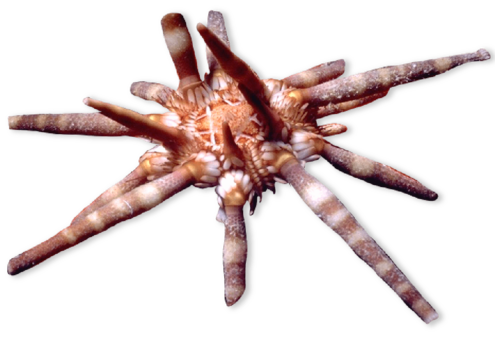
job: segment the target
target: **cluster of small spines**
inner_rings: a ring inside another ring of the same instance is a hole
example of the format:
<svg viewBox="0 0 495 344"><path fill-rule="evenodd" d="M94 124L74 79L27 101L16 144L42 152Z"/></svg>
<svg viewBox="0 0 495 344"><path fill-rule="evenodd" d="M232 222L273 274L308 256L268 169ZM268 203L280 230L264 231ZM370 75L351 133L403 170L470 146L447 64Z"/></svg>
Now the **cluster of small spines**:
<svg viewBox="0 0 495 344"><path fill-rule="evenodd" d="M147 151L144 155L139 158L139 162L143 167L146 171L148 175L147 178L149 180L153 180L166 174L170 173L179 163L176 159L176 154L175 154L161 145L158 145Z"/></svg>
<svg viewBox="0 0 495 344"><path fill-rule="evenodd" d="M194 186L201 188L205 188L215 186L218 182L218 178L222 173L219 162L216 155L210 152L203 150L197 153L192 154L189 158L182 162L182 166L187 164L191 162L195 162L197 167L197 172L195 176L196 180ZM179 165L175 168L178 169Z"/></svg>
<svg viewBox="0 0 495 344"><path fill-rule="evenodd" d="M267 189L272 190L270 191L275 192L274 182L273 175L268 171L269 166L266 163L262 157L264 152L260 149L262 145L258 143L252 142L247 142L243 148L244 155L245 157L246 169L251 176L256 194L261 198L263 192Z"/></svg>
<svg viewBox="0 0 495 344"><path fill-rule="evenodd" d="M271 102L272 97L273 97L280 92L286 90L288 87L286 83L282 80L272 79L263 79L262 82L264 83L265 87L265 95L268 102Z"/></svg>
<svg viewBox="0 0 495 344"><path fill-rule="evenodd" d="M183 92L175 92L169 99L167 103L167 108L171 109L180 114L181 119L184 126L191 133L200 139L200 145L204 145L213 149L218 150L218 143L214 137L215 132L211 126L211 119L212 109L218 106L225 105L235 106L245 102L241 94L237 89L234 81L226 74L222 70L217 70L204 82L189 88ZM209 118L210 126L207 131L202 131L198 129L198 124L206 118Z"/></svg>
<svg viewBox="0 0 495 344"><path fill-rule="evenodd" d="M292 148L290 144L285 144L282 142L264 142L260 148L261 154L261 158L263 159L264 163L267 167L267 171L273 175L275 181L280 181L278 182L286 183L285 181L277 177L279 170L276 165L275 162L277 158L279 153L283 150L290 152L292 152Z"/></svg>
<svg viewBox="0 0 495 344"><path fill-rule="evenodd" d="M231 167L236 168L241 168L245 165L243 161L236 156L227 156L226 154L222 154L219 159L220 160L222 169L228 171Z"/></svg>
<svg viewBox="0 0 495 344"><path fill-rule="evenodd" d="M171 128L175 128L180 130L184 132L184 135L190 136L183 128L180 116L176 113L172 112L166 112L166 113L143 115L153 121L157 122L167 127ZM144 135L138 135L154 143L161 143L152 137L148 137Z"/></svg>
<svg viewBox="0 0 495 344"><path fill-rule="evenodd" d="M316 120L315 113L314 109L309 109L309 103L299 103L296 99L286 96L292 92L293 88L289 88L273 94L270 99L270 107L275 110L279 113L284 122L288 123L294 126L300 126L304 124L316 124Z"/></svg>
<svg viewBox="0 0 495 344"><path fill-rule="evenodd" d="M215 102L205 106L204 113L198 116L191 116L184 121L186 127L194 127L195 131L195 136L202 136L204 142L207 147L214 148L209 142L216 143L213 139L209 139L213 134L212 130L203 134L197 132L196 123L211 114L210 106L216 106L221 103L236 106L239 102L246 103L242 96L236 89L236 82L222 71L217 71L211 75L208 81L211 86L213 96L208 99L215 99ZM258 148L257 141L264 141L264 131L260 129L260 133L252 137L246 135L241 132L236 133L235 137L236 143L240 144L239 140L243 138L241 146L246 164L246 169L252 177L254 182L257 195L260 196L266 188L274 190L274 182L273 178L268 171L261 158L261 153ZM219 158L222 170L228 170L232 167L239 168L245 165L243 161L236 157L229 157L222 153ZM194 92L190 88L188 91L188 101L201 106L201 101L198 101L199 92ZM271 91L274 94L286 88L282 82L273 82L269 84L274 85ZM261 128L262 124L254 113L249 120L258 124ZM287 128L283 133L283 137L287 140L289 136ZM252 193L249 198L253 199Z"/></svg>
<svg viewBox="0 0 495 344"><path fill-rule="evenodd" d="M167 100L166 107L170 109L179 109L179 111L185 115L190 111L196 111L199 109L204 109L211 104L213 105L221 101L230 102L236 102L240 96L233 86L234 82L231 77L221 70L217 70L210 75L207 75L207 80L203 82L194 85L183 90L173 91Z"/></svg>
<svg viewBox="0 0 495 344"><path fill-rule="evenodd" d="M314 122L314 116L310 115L316 112L307 112L307 105L301 106L291 99L283 98L281 103L272 100L277 99L277 94L287 89L285 81L271 80L256 81L257 77L243 61L239 61L239 58L224 48L223 43L218 41L214 36L210 34L206 28L198 26L198 29L210 48L212 43L215 57L220 56L220 65L228 70L237 82L245 88L241 92L245 97L248 96L247 102L252 105L255 112L260 111L264 113L275 111L275 116L280 116L281 122L277 123L276 117L268 116L267 120L278 126L278 132L273 133L271 139L279 139L283 142L289 142L291 135L292 127L303 128L307 128L311 131L316 131L315 126L307 122ZM256 142L249 141L242 145L246 166L246 171L251 175L257 195L261 196L262 192L267 188L274 190L274 178L268 170L273 168L266 165L261 157L263 153L260 149L259 141L265 141L264 137L256 137ZM240 62L236 65L244 72L239 72L228 65L229 60ZM269 101L271 110L266 108L262 101ZM256 101L256 95L260 97Z"/></svg>
<svg viewBox="0 0 495 344"><path fill-rule="evenodd" d="M224 199L230 194L237 194L240 199L250 202L254 195L253 184L249 175L240 169L231 169L231 170L224 172L218 180L218 184L215 189L215 191L218 195L217 200L220 208L216 219L220 222L224 222L225 218L225 204Z"/></svg>
<svg viewBox="0 0 495 344"><path fill-rule="evenodd" d="M302 160L306 162L310 162L319 159L320 155L319 154L324 146L324 141L321 135L316 134L309 132L301 130L293 131L290 139L290 143L292 146L293 151L298 160Z"/></svg>

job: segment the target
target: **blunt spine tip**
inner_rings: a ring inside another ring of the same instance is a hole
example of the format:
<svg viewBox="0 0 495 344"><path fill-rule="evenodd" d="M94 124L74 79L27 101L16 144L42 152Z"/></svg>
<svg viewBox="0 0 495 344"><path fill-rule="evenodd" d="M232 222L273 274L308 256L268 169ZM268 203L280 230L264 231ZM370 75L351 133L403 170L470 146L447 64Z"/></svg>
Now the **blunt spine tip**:
<svg viewBox="0 0 495 344"><path fill-rule="evenodd" d="M438 317L438 313L434 311L432 312L427 316L423 318L423 321L427 324L428 324L433 321L437 319Z"/></svg>
<svg viewBox="0 0 495 344"><path fill-rule="evenodd" d="M482 61L490 59L491 57L490 53L486 50L484 49L480 49L476 52L479 57L479 61Z"/></svg>
<svg viewBox="0 0 495 344"><path fill-rule="evenodd" d="M17 124L20 117L21 116L10 116L9 115L8 120L9 129L13 130L17 129L18 125Z"/></svg>

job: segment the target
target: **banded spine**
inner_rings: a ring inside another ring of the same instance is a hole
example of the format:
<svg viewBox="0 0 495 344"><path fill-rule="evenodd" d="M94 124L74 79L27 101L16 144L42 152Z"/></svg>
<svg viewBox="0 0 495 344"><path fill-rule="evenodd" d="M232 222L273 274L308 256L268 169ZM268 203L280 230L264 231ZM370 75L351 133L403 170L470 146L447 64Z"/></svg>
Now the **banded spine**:
<svg viewBox="0 0 495 344"><path fill-rule="evenodd" d="M490 58L490 54L484 49L477 50L477 52L410 63L397 66L385 67L354 75L345 78L333 80L309 88L293 90L288 92L287 96L294 98L301 104L308 103L312 106L324 106L330 103L339 103L360 98L385 91L392 87L411 82L438 75L465 63L477 61L483 61Z"/></svg>
<svg viewBox="0 0 495 344"><path fill-rule="evenodd" d="M281 167L280 173L292 186L309 207L323 222L337 233L365 263L369 265L397 294L422 320L428 323L438 317L436 312L388 256L366 232L333 193L324 186L315 178L306 173L295 158L288 158Z"/></svg>
<svg viewBox="0 0 495 344"><path fill-rule="evenodd" d="M139 166L123 179L116 184L111 187L103 193L97 198L87 207L76 216L71 223L72 225L82 220L87 216L111 201L123 195L141 185L147 182L147 176L148 174L145 167L145 163L141 163Z"/></svg>
<svg viewBox="0 0 495 344"><path fill-rule="evenodd" d="M202 82L197 68L197 63L191 37L184 19L182 15L177 13L171 13L164 16L161 21L163 33L166 43L176 69L179 79L179 90L183 90Z"/></svg>
<svg viewBox="0 0 495 344"><path fill-rule="evenodd" d="M399 191L420 199L433 201L438 198L438 194L429 189L416 180L403 173L396 170L386 165L358 155L326 142L320 155L337 169L356 178L363 180L371 184Z"/></svg>
<svg viewBox="0 0 495 344"><path fill-rule="evenodd" d="M171 94L176 92L168 87L164 85L158 83L154 83L141 81L142 82L134 82L131 86L130 90L133 95L145 100L154 101L165 107L166 107L167 101Z"/></svg>
<svg viewBox="0 0 495 344"><path fill-rule="evenodd" d="M214 11L209 11L208 15L207 26L214 34L220 38L220 40L224 42L227 47L230 47L230 43L228 37L223 16L220 12ZM207 60L209 68L210 74L211 74L216 70L221 68L218 62L208 47L206 48L207 56Z"/></svg>
<svg viewBox="0 0 495 344"><path fill-rule="evenodd" d="M121 222L135 217L159 204L192 184L195 178L187 168L180 168L172 173L149 183L138 187L115 199L78 220L48 240L11 259L8 265L8 273L14 275L33 267L56 254L69 248L95 235L100 233Z"/></svg>
<svg viewBox="0 0 495 344"><path fill-rule="evenodd" d="M389 90L387 90L353 100L343 102L335 104L329 104L326 106L319 108L316 115L317 118L322 118L331 115L336 114L354 109L368 104L386 96Z"/></svg>
<svg viewBox="0 0 495 344"><path fill-rule="evenodd" d="M225 213L226 217L224 221L225 227L225 235L223 251L224 277L224 285L225 299L227 306L231 306L238 301L244 292L245 288L245 280L247 253L247 241L245 223L243 213L243 206L225 206Z"/></svg>
<svg viewBox="0 0 495 344"><path fill-rule="evenodd" d="M98 112L94 113L80 113L58 114L41 114L9 116L9 129L14 130L23 130L36 131L56 134L77 135L106 136L136 136L141 134L105 116Z"/></svg>
<svg viewBox="0 0 495 344"><path fill-rule="evenodd" d="M345 63L343 59L334 61L321 64L310 69L290 76L283 79L284 82L289 86L295 88L305 88L314 86L337 78L343 74L345 70Z"/></svg>

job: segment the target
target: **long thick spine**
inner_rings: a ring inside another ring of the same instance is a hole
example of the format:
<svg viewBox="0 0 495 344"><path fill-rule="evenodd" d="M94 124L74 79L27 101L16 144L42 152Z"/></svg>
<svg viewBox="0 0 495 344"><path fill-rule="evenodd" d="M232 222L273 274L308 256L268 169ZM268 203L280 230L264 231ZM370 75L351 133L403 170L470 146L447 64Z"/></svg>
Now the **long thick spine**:
<svg viewBox="0 0 495 344"><path fill-rule="evenodd" d="M147 176L148 174L145 168L146 161L145 161L123 179L116 184L111 187L102 194L97 198L87 207L76 216L73 220L71 224L72 225L84 219L85 217L111 201L123 195L139 186L143 184L147 181Z"/></svg>
<svg viewBox="0 0 495 344"><path fill-rule="evenodd" d="M139 133L143 136L147 136L157 140L169 147L174 148L183 143L184 145L188 141L181 131L175 128L168 127L156 121L152 120L149 116L144 116L131 110L115 105L89 98L83 100L85 104L98 110L105 116Z"/></svg>
<svg viewBox="0 0 495 344"><path fill-rule="evenodd" d="M207 27L217 36L224 42L226 46L230 48L230 45L224 20L222 13L215 11L210 11L208 15ZM207 60L209 68L210 74L214 72L217 69L221 68L216 59L208 47L206 48L207 56Z"/></svg>
<svg viewBox="0 0 495 344"><path fill-rule="evenodd" d="M230 306L237 302L245 291L245 279L247 252L247 243L245 223L242 210L242 206L225 206L226 219L224 220L225 228L225 234L223 254L225 293L225 300L227 305Z"/></svg>
<svg viewBox="0 0 495 344"><path fill-rule="evenodd" d="M23 115L13 116L9 117L9 128L13 130L20 130L37 131L58 134L80 135L103 136L134 136L138 133L123 125L99 113L72 113L68 114L45 114Z"/></svg>
<svg viewBox="0 0 495 344"><path fill-rule="evenodd" d="M481 48L478 52L441 58L376 69L363 73L350 76L345 78L334 80L309 88L295 90L289 93L289 96L295 98L299 103L303 104L308 103L312 106L324 106L330 103L339 103L371 95L376 93L383 92L392 87L411 82L438 75L467 62L482 61L489 59L491 55L485 50Z"/></svg>
<svg viewBox="0 0 495 344"><path fill-rule="evenodd" d="M180 80L179 89L183 89L201 82L197 66L197 63L191 37L186 25L186 23L182 15L177 13L171 13L163 16L161 23L166 44L171 56Z"/></svg>
<svg viewBox="0 0 495 344"><path fill-rule="evenodd" d="M292 158L287 160L281 167L281 174L294 188L303 200L320 219L340 236L362 260L372 268L421 319L427 323L439 317L436 312L388 256L366 232L333 193L329 190L316 179L305 172L296 159Z"/></svg>
<svg viewBox="0 0 495 344"><path fill-rule="evenodd" d="M326 143L320 155L339 170L354 177L365 181L371 184L399 191L418 198L432 201L438 198L438 194L429 189L416 180L403 173L396 170L388 166L361 156L328 143Z"/></svg>
<svg viewBox="0 0 495 344"><path fill-rule="evenodd" d="M289 86L295 88L305 88L314 86L337 78L343 74L345 70L345 63L343 59L334 61L321 64L310 69L290 76L283 79L284 82Z"/></svg>
<svg viewBox="0 0 495 344"><path fill-rule="evenodd" d="M149 183L141 186L117 198L61 231L53 237L29 250L11 259L8 265L8 273L12 275L17 274L34 266L62 251L74 246L90 237L100 233L121 222L137 216L147 211L189 186L194 182L194 178L187 168L183 167L170 174Z"/></svg>
<svg viewBox="0 0 495 344"><path fill-rule="evenodd" d="M240 84L244 85L251 93L265 101L266 101L266 90L265 85L252 70L247 63L233 53L224 41L216 35L211 30L200 23L197 25L197 29L208 47L224 71Z"/></svg>
<svg viewBox="0 0 495 344"><path fill-rule="evenodd" d="M348 111L368 104L386 96L388 94L388 90L384 90L386 91L376 93L371 95L362 97L354 100L346 101L341 103L335 104L329 104L326 106L318 109L316 117L321 118L326 117L326 116Z"/></svg>
<svg viewBox="0 0 495 344"><path fill-rule="evenodd" d="M154 83L142 81L138 82L134 82L131 86L130 90L133 95L145 100L154 101L165 107L166 107L167 101L171 94L175 92L175 91L164 85L158 83Z"/></svg>

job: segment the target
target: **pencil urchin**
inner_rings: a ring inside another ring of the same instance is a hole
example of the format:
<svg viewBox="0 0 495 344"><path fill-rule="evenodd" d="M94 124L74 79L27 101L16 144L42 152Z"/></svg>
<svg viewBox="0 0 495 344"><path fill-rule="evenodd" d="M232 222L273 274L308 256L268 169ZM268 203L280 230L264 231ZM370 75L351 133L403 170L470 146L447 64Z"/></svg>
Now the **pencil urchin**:
<svg viewBox="0 0 495 344"><path fill-rule="evenodd" d="M343 238L356 254L372 268L422 320L428 323L437 318L436 312L392 261L329 190L304 170L304 164L322 157L339 170L370 183L403 192L423 200L435 200L438 195L414 179L390 167L352 153L328 142L323 138L345 132L347 127L339 124L317 125L319 118L357 108L385 96L391 87L440 74L464 63L490 59L489 53L482 49L474 53L447 57L383 68L339 79L344 72L344 60L328 62L281 80L259 78L244 61L231 52L223 18L219 12L210 11L206 27L199 23L197 29L206 43L209 71L204 80L200 78L190 35L181 14L168 14L162 20L163 33L180 81L176 91L158 83L136 82L131 87L132 95L154 101L171 111L158 114L143 115L121 107L89 98L83 102L99 112L90 113L25 115L9 117L9 128L19 130L31 130L54 133L105 136L132 136L148 139L157 145L141 157L135 170L101 195L73 219L70 225L48 240L10 260L7 273L15 275L74 245L115 225L149 210L184 189L192 185L202 188L215 187L219 206L217 219L225 224L224 262L225 298L227 305L233 305L244 293L247 247L243 208L248 202L251 215L266 189L274 191L276 182L289 183L317 216Z"/></svg>

